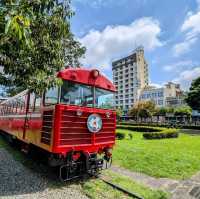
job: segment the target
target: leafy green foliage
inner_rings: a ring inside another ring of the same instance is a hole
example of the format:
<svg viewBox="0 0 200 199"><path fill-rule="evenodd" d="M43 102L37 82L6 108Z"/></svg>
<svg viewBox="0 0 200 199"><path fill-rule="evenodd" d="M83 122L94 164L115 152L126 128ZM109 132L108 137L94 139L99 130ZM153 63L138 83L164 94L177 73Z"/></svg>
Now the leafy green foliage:
<svg viewBox="0 0 200 199"><path fill-rule="evenodd" d="M0 84L9 87L8 91L12 94L15 94L15 88L17 92L26 89L32 89L37 92L41 92L45 89L61 83L56 77L57 72L64 68L64 66L72 66L76 67L79 66L78 58L84 54L85 48L81 47L80 43L74 39L74 37L70 29L70 20L73 14L70 7L70 0L60 1L62 2L51 0L35 0L31 1L21 0L15 0L11 1L7 0L3 0L0 4L0 42L1 46L0 51L0 65L3 66L3 71L0 75Z"/></svg>
<svg viewBox="0 0 200 199"><path fill-rule="evenodd" d="M143 136L145 139L157 139L172 138L176 138L180 135L179 134L177 129L166 129L160 132L154 132L144 133Z"/></svg>
<svg viewBox="0 0 200 199"><path fill-rule="evenodd" d="M167 112L168 114L168 108L164 107L159 107L161 108L156 108L154 115L159 116L165 116L166 114Z"/></svg>
<svg viewBox="0 0 200 199"><path fill-rule="evenodd" d="M138 132L160 132L164 129L162 128L155 127L143 126L133 126L129 125L131 126L127 125L129 126L125 125L117 125L117 128L120 129L125 129Z"/></svg>
<svg viewBox="0 0 200 199"><path fill-rule="evenodd" d="M154 102L150 101L141 101L137 103L135 103L135 104L131 110L129 111L129 115L132 116L136 117L137 119L140 118L145 118L152 117L152 116L155 112L156 111L155 104Z"/></svg>
<svg viewBox="0 0 200 199"><path fill-rule="evenodd" d="M188 106L184 106L176 108L174 112L175 116L184 116L191 117L192 113L192 109Z"/></svg>
<svg viewBox="0 0 200 199"><path fill-rule="evenodd" d="M193 80L193 81L190 88L186 98L186 101L191 108L192 106L192 109L200 111L200 77L196 78L198 79Z"/></svg>
<svg viewBox="0 0 200 199"><path fill-rule="evenodd" d="M123 114L123 110L121 108L117 108L116 110L116 114L117 118L120 118Z"/></svg>
<svg viewBox="0 0 200 199"><path fill-rule="evenodd" d="M120 140L125 139L125 133L121 132L117 132L116 135L116 139Z"/></svg>
<svg viewBox="0 0 200 199"><path fill-rule="evenodd" d="M129 128L131 126L137 126L139 127L143 126L148 127L146 126L151 127L169 127L169 125L168 124L164 124L150 123L136 123L124 122L120 122L118 126L120 128L123 128L121 127L122 125L124 130L125 128L126 130L126 126L129 126L129 127L127 127L128 130ZM200 126L199 125L193 126L195 125L181 125L178 127L185 129L193 129L200 130Z"/></svg>

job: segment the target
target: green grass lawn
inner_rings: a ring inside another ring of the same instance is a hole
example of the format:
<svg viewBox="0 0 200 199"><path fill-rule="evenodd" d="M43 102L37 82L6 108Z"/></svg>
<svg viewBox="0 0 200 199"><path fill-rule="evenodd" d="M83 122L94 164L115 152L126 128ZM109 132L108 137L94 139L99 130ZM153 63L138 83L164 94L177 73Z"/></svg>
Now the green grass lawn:
<svg viewBox="0 0 200 199"><path fill-rule="evenodd" d="M143 139L142 133L135 132L127 130L118 129L117 131L122 132L129 133L133 133L133 140L124 139L126 140L118 140L115 147L113 151L113 160L114 164L115 164L133 171L142 172L152 176L159 177L164 177L176 179L184 179L189 177L195 173L200 170L200 136L192 136L184 134L180 134L179 138L171 139L149 140Z"/></svg>
<svg viewBox="0 0 200 199"><path fill-rule="evenodd" d="M137 183L136 183L131 179L127 177L122 176L118 174L116 174L110 171L107 171L103 173L107 180L112 182L117 185L146 199L165 199L169 198L169 194L166 193L158 190L153 190ZM86 195L93 199L128 199L132 197L129 197L123 193L115 189L108 185L104 182L99 179L95 179L87 181L83 185L83 190Z"/></svg>

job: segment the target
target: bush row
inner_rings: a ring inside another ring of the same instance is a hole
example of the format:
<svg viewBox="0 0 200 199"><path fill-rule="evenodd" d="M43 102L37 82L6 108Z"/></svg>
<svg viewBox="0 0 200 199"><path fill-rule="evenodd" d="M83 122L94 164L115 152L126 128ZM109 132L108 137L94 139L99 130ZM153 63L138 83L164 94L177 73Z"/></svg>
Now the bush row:
<svg viewBox="0 0 200 199"><path fill-rule="evenodd" d="M143 137L146 139L157 139L172 138L176 138L180 135L179 134L177 129L166 129L163 131L159 132L155 132L143 133Z"/></svg>
<svg viewBox="0 0 200 199"><path fill-rule="evenodd" d="M155 139L172 138L177 138L179 134L179 130L178 129L166 128L151 127L143 126L132 126L118 125L117 128L120 129L125 129L138 132L142 132L145 139ZM120 140L125 139L126 135L126 133L124 132L117 132L116 134L116 138ZM132 139L132 133L128 133L129 139Z"/></svg>
<svg viewBox="0 0 200 199"><path fill-rule="evenodd" d="M189 129L200 130L200 126L194 126L190 125L192 126L188 125L184 125L180 127L183 129Z"/></svg>
<svg viewBox="0 0 200 199"><path fill-rule="evenodd" d="M138 123L124 122L119 122L118 125L122 125L135 126L144 126L159 127L167 127L167 125L166 124L152 123Z"/></svg>
<svg viewBox="0 0 200 199"><path fill-rule="evenodd" d="M135 126L121 125L117 125L117 128L120 129L125 129L138 132L159 132L163 130L162 128L158 128L145 126Z"/></svg>
<svg viewBox="0 0 200 199"><path fill-rule="evenodd" d="M159 127L168 127L169 125L170 124L165 124L149 123L142 123L138 124L129 122L120 122L119 125L123 125L134 126L144 126ZM200 126L198 124L197 126L191 125L182 125L178 124L177 126L179 126L179 128L186 129L191 129L200 130Z"/></svg>

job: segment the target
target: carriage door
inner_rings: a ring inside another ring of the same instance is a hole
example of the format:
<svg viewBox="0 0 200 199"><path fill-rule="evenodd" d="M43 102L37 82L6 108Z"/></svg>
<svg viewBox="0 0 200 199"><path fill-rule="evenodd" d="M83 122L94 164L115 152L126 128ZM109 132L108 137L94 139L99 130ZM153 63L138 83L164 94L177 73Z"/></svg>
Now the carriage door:
<svg viewBox="0 0 200 199"><path fill-rule="evenodd" d="M41 143L42 143L48 146L52 146L53 142L52 140L53 136L53 126L54 116L55 106L58 102L58 88L56 87L48 89L44 94L43 107L43 122L42 126Z"/></svg>
<svg viewBox="0 0 200 199"><path fill-rule="evenodd" d="M39 96L34 93L30 93L29 95L29 99L28 100L29 104L27 113L25 123L25 139L30 143L36 144L36 145L40 143L40 134L42 125L41 110L41 96Z"/></svg>

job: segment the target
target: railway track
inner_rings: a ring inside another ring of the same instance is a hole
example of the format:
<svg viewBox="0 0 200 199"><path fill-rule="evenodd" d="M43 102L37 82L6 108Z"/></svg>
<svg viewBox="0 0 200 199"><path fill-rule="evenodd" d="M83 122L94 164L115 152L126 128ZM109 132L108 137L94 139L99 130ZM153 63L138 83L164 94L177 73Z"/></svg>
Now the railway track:
<svg viewBox="0 0 200 199"><path fill-rule="evenodd" d="M120 186L113 183L109 181L103 177L102 176L98 179L100 179L105 183L112 187L113 188L118 190L124 193L125 194L126 194L130 197L134 198L135 199L145 199L143 198L136 193L131 192L121 187Z"/></svg>

